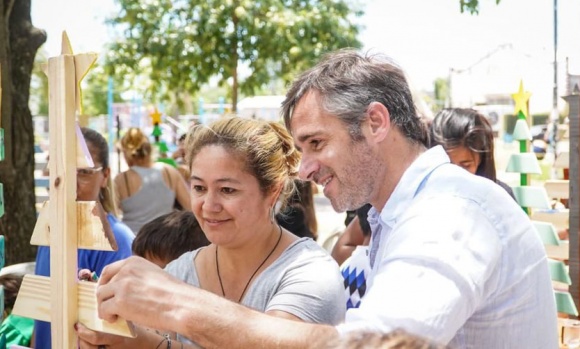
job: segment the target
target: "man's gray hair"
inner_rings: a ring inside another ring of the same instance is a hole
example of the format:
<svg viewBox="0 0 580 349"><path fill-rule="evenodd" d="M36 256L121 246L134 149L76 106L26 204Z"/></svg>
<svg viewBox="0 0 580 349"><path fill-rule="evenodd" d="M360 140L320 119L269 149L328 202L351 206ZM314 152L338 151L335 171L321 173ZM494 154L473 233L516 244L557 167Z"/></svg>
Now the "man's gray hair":
<svg viewBox="0 0 580 349"><path fill-rule="evenodd" d="M300 99L309 91L314 91L320 96L322 108L328 113L337 117L347 125L352 139L357 141L362 139L361 124L366 117L367 108L373 102L379 102L389 110L391 122L412 142L426 144L427 140L426 128L422 120L417 115L411 92L403 70L391 59L381 54L367 54L363 55L352 49L344 49L326 55L317 65L300 75L293 83L286 95L286 99L282 104L282 113L286 126L290 131L290 124L293 111Z"/></svg>

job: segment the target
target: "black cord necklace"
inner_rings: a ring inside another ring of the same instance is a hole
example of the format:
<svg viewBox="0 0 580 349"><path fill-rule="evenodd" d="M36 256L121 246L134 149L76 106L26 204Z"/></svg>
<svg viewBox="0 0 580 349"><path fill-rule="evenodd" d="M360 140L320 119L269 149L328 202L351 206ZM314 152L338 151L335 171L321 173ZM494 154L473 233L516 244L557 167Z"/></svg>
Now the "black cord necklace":
<svg viewBox="0 0 580 349"><path fill-rule="evenodd" d="M258 267L253 273L246 284L238 301L240 303L249 285L258 271L265 263L277 248L281 240L282 234L282 229L279 224L280 233L277 241L275 245L266 257ZM223 297L225 298L225 292L220 273L218 259L218 247L216 244L215 258L217 273L218 278L220 285Z"/></svg>

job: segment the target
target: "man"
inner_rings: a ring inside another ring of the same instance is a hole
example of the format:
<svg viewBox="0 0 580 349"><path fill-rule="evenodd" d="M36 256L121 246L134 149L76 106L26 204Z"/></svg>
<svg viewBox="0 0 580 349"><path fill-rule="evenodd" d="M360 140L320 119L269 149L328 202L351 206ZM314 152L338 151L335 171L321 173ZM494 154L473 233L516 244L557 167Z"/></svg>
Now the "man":
<svg viewBox="0 0 580 349"><path fill-rule="evenodd" d="M113 321L118 316L152 327L186 334L204 347L235 348L284 348L315 347L340 335L359 330L388 332L398 328L458 348L558 348L555 302L544 250L528 218L517 205L500 187L488 180L474 176L452 164L441 147L425 150L426 132L415 111L411 94L402 70L390 61L378 56L362 56L353 51L346 50L333 53L294 82L283 105L285 122L303 156L300 171L301 178L324 186L324 193L337 211L357 208L368 202L373 205L368 217L372 228L369 258L372 270L367 281L368 289L359 308L347 311L345 323L336 327L299 323L263 315L183 284L138 259L114 264L103 273L98 291L100 317Z"/></svg>

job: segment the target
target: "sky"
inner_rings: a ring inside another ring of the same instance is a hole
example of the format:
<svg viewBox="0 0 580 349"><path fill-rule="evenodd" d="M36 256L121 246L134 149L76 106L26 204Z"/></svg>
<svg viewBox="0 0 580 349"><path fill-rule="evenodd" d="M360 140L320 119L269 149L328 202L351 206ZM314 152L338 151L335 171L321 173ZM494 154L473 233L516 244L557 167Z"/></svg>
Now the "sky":
<svg viewBox="0 0 580 349"><path fill-rule="evenodd" d="M469 67L502 45L511 45L521 51L546 61L546 68L553 61L554 39L554 1L558 2L558 60L563 62L566 57L570 58L572 72L580 73L580 45L580 0L501 0L497 6L494 0L480 0L480 15L459 12L459 0L360 0L364 5L365 15L358 19L363 27L360 36L364 49L387 54L397 61L407 72L413 85L418 89L431 90L435 79L448 77L450 69L461 69ZM115 13L116 7L113 0L32 0L32 24L47 31L48 39L44 47L50 57L60 53L60 35L63 30L67 31L75 52L102 51L103 45L112 37L112 31L104 22L105 17Z"/></svg>

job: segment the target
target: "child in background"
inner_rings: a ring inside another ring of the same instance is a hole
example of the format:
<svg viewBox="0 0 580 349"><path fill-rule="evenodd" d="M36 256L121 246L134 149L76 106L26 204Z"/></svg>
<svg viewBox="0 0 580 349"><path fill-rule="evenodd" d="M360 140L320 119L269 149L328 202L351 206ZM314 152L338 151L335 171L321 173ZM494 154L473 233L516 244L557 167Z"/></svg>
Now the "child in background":
<svg viewBox="0 0 580 349"><path fill-rule="evenodd" d="M354 308L358 308L365 293L367 288L366 281L371 271L371 267L369 262L368 249L371 233L371 228L367 218L371 205L367 203L355 211L356 215L338 241L332 252L332 256L337 260L347 254L349 250L352 251L347 259L341 262L340 268L344 281L346 304L347 309Z"/></svg>
<svg viewBox="0 0 580 349"><path fill-rule="evenodd" d="M191 211L175 211L159 217L144 225L138 233L132 244L132 248L133 254L145 258L163 268L170 262L187 252L209 245L209 242L201 229L197 220Z"/></svg>

